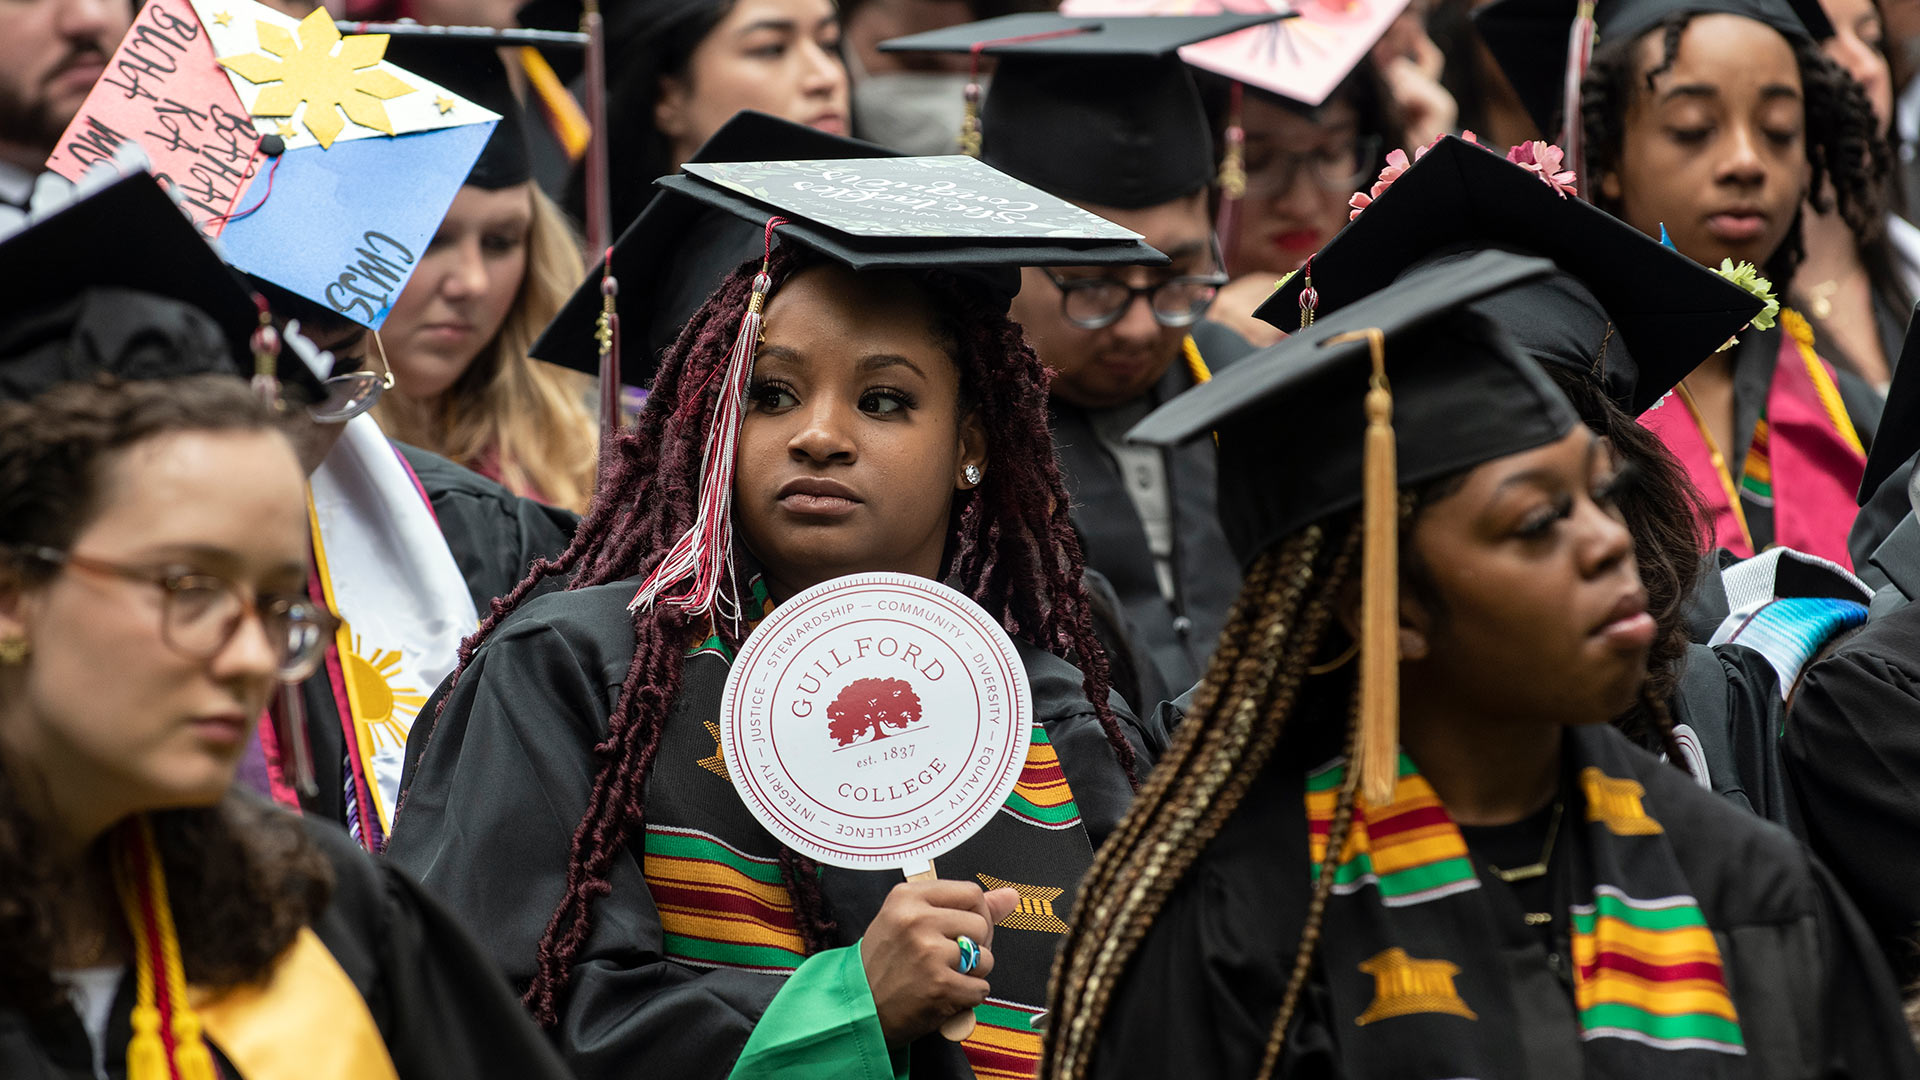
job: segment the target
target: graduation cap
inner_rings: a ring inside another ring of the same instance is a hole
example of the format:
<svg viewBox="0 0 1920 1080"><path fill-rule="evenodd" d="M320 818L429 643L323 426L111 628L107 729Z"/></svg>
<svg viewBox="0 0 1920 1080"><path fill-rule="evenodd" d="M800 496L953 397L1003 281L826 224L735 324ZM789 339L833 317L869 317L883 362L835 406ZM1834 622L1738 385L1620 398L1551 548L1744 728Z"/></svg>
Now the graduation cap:
<svg viewBox="0 0 1920 1080"><path fill-rule="evenodd" d="M726 210L658 192L612 249L611 272L625 296L643 298L622 311L621 384L648 386L659 356L728 273L763 251L764 218L752 223ZM866 142L825 133L754 111L743 110L727 121L689 160L693 163L750 160L763 157L821 159L886 157L893 152ZM533 344L530 355L592 375L598 375L596 319L604 308L600 285L609 268L603 259Z"/></svg>
<svg viewBox="0 0 1920 1080"><path fill-rule="evenodd" d="M1360 655L1360 774L1367 798L1378 806L1390 800L1397 756L1398 490L1447 477L1492 460L1554 442L1580 423L1578 415L1545 372L1516 348L1497 324L1463 305L1544 276L1554 269L1549 261L1490 251L1423 269L1235 364L1155 410L1127 434L1132 441L1167 446L1216 433L1221 524L1243 564L1282 538L1359 505L1363 530Z"/></svg>
<svg viewBox="0 0 1920 1080"><path fill-rule="evenodd" d="M765 251L769 218L782 218L772 236L801 245L853 269L944 270L972 281L1005 309L1019 286L1019 267L1030 265L1124 265L1167 261L1135 234L965 156L911 158L759 113L735 115L678 174L657 181L662 190L614 246L611 264L623 295L644 298L624 306L622 323L640 322L645 348L622 350L622 381L633 386L650 384L659 354L729 272ZM535 357L586 372L598 371L594 318L602 309L600 273L583 284L532 348ZM738 161L757 151L776 160Z"/></svg>
<svg viewBox="0 0 1920 1080"><path fill-rule="evenodd" d="M1576 20L1583 17L1583 0L1498 0L1471 13L1476 29L1541 132L1550 133L1560 129L1567 85L1570 50L1578 49L1574 62L1583 76L1592 41L1575 32ZM1586 3L1598 42L1633 40L1674 14L1734 14L1762 22L1791 39L1821 41L1835 33L1816 0L1599 0L1596 4Z"/></svg>
<svg viewBox="0 0 1920 1080"><path fill-rule="evenodd" d="M1247 15L1166 16L1073 18L1051 13L1017 14L895 39L880 44L883 51L965 53L997 59L991 91L978 115L980 157L989 164L1063 198L1126 210L1153 206L1192 194L1213 182L1214 162L1210 125L1191 73L1176 53L1183 46L1279 20L1285 15L1272 11ZM977 94L977 78L968 93Z"/></svg>
<svg viewBox="0 0 1920 1080"><path fill-rule="evenodd" d="M183 208L229 264L377 330L420 261L443 216L499 119L496 113L384 59L387 34L342 35L323 8L298 21L253 0L148 0L46 165L71 180L123 143L138 143L183 201Z"/></svg>
<svg viewBox="0 0 1920 1080"><path fill-rule="evenodd" d="M1133 233L963 155L942 157L803 158L723 163L689 162L682 173L657 181L664 190L614 247L614 260L629 246L662 263L672 256L655 243L673 217L706 208L723 212L751 225L760 235L762 262L731 347L705 442L696 519L643 583L631 606L639 610L661 601L699 616L732 617L740 611L733 589L732 500L734 450L771 280L766 262L776 241L798 245L854 271L943 272L970 284L1004 312L1019 286L1019 269L1025 266L1152 263L1167 260ZM787 121L762 116L751 121L782 141L821 137ZM649 354L633 371L649 377L655 359ZM706 239L696 233L682 242L698 246ZM590 281L584 289L599 293L602 284Z"/></svg>
<svg viewBox="0 0 1920 1080"><path fill-rule="evenodd" d="M255 373L254 336L261 327L261 310L240 277L217 256L147 172L134 172L73 203L0 242L0 264L16 270L16 280L0 296L0 398L25 399L57 383L108 375L130 380L220 372L245 377ZM275 349L278 374L317 394L320 380L298 357ZM111 258L75 257L83 251L111 252Z"/></svg>
<svg viewBox="0 0 1920 1080"><path fill-rule="evenodd" d="M1317 315L1328 315L1386 288L1409 268L1429 259L1486 248L1552 258L1562 272L1481 298L1473 307L1499 322L1522 349L1536 359L1591 378L1626 411L1637 417L1762 311L1756 296L1601 210L1544 182L1539 174L1474 143L1449 136L1428 150L1289 279L1255 311L1255 316L1291 333L1303 318L1301 295L1311 279Z"/></svg>
<svg viewBox="0 0 1920 1080"><path fill-rule="evenodd" d="M531 156L523 118L524 109L515 94L496 42L487 38L417 36L392 38L385 57L405 69L432 80L500 117L464 183L492 191L522 184L532 178Z"/></svg>
<svg viewBox="0 0 1920 1080"><path fill-rule="evenodd" d="M1920 318L1920 303L1911 315L1902 347L1887 394L1879 425L1868 453L1857 501L1863 507L1885 481L1920 450L1920 358Z"/></svg>
<svg viewBox="0 0 1920 1080"><path fill-rule="evenodd" d="M1106 0L1065 0L1060 7L1061 14L1079 17L1124 16L1172 16L1245 13L1250 9L1271 11L1282 20L1184 46L1179 51L1180 58L1194 67L1308 106L1319 106L1365 57L1407 5L1407 0L1393 0L1369 5L1305 4L1297 6L1286 0Z"/></svg>

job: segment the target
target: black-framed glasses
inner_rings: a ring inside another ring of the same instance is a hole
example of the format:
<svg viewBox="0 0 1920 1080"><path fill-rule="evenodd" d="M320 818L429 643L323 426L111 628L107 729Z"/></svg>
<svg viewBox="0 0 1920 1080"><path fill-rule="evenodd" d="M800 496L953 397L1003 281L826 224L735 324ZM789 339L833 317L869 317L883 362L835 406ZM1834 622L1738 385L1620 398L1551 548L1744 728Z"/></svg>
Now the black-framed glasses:
<svg viewBox="0 0 1920 1080"><path fill-rule="evenodd" d="M1379 168L1381 141L1379 135L1363 135L1338 145L1298 153L1270 148L1249 146L1245 152L1246 198L1260 199L1281 195L1291 190L1302 174L1325 192L1350 194L1363 188Z"/></svg>
<svg viewBox="0 0 1920 1080"><path fill-rule="evenodd" d="M1062 294L1062 312L1065 318L1079 329L1101 330L1119 321L1137 298L1145 297L1156 323L1169 328L1191 326L1205 314L1221 287L1228 283L1218 237L1211 237L1210 252L1215 270L1210 274L1178 276L1146 286L1136 286L1111 278L1064 278L1050 268L1041 269Z"/></svg>
<svg viewBox="0 0 1920 1080"><path fill-rule="evenodd" d="M173 650L196 661L213 658L232 640L249 608L257 617L276 656L276 673L283 682L296 682L310 676L317 668L326 646L340 624L336 615L307 597L248 596L239 585L218 576L182 569L162 569L125 565L43 547L18 548L19 554L42 562L155 586L163 590L161 638Z"/></svg>

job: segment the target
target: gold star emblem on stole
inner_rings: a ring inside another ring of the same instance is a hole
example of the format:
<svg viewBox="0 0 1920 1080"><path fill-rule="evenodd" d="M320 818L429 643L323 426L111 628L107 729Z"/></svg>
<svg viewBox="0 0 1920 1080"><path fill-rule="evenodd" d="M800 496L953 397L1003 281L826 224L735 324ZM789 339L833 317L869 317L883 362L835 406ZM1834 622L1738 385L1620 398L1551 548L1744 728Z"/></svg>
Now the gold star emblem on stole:
<svg viewBox="0 0 1920 1080"><path fill-rule="evenodd" d="M1013 888L1019 895L1020 900L1016 908L1000 921L997 926L1041 932L1065 934L1070 928L1054 913L1053 902L1064 892L1063 888L1021 884L1004 880L985 874L975 874L985 889Z"/></svg>
<svg viewBox="0 0 1920 1080"><path fill-rule="evenodd" d="M718 724L708 720L703 725L715 742L714 754L697 760L697 765L730 782L730 778L720 746L720 729Z"/></svg>
<svg viewBox="0 0 1920 1080"><path fill-rule="evenodd" d="M1455 988L1454 979L1461 969L1447 960L1425 960L1413 958L1403 948L1395 947L1383 951L1358 965L1358 970L1375 978L1375 999L1354 1022L1362 1026L1376 1021L1418 1013L1439 1013L1477 1020L1477 1015L1468 1007Z"/></svg>
<svg viewBox="0 0 1920 1080"><path fill-rule="evenodd" d="M1586 800L1588 821L1601 823L1614 834L1625 836L1657 835L1665 831L1659 822L1648 815L1642 804L1644 786L1634 780L1610 778L1598 768L1590 766L1582 770L1579 778Z"/></svg>

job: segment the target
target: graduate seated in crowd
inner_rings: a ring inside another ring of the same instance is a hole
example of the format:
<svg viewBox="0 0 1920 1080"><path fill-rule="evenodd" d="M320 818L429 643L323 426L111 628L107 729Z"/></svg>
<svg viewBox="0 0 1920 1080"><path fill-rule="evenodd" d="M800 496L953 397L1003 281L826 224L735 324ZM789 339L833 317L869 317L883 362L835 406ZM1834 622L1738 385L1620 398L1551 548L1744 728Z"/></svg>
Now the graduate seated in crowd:
<svg viewBox="0 0 1920 1080"><path fill-rule="evenodd" d="M1045 926L992 928L1019 899L1012 889L981 890L979 875L1048 890L1060 912L1152 762L1141 727L1108 691L1107 664L1093 632L1067 493L1047 442L1045 371L1005 312L1021 265L1152 260L1144 244L1074 207L968 161L966 169L1030 203L1047 239L994 242L959 220L861 233L860 202L808 209L757 200L693 175L675 176L617 246L614 257L675 266L681 249L731 241L708 233L702 212L715 208L748 223L758 242L751 261L728 269L664 355L644 363L650 393L637 429L621 436L572 548L537 570L482 629L433 724L416 727L391 859L488 935L490 949L580 1077L679 1076L965 1077L987 1067L1032 1069L1040 1042L1025 1020L1039 1009L1059 935ZM1016 789L1048 806L1048 824L1007 812L939 861L944 881L903 884L895 873L822 869L781 844L756 821L726 775L715 724L733 655L763 614L814 583L873 570L944 580L979 604L1017 640L1038 720L1028 769L1058 768L1046 789ZM731 166L741 188L777 200L783 171L810 160L815 132L749 115L781 161ZM953 162L879 159L855 163L871 184L941 180ZM943 1021L988 1000L994 1002L964 1045L933 1034ZM991 944L978 972L963 976L956 937ZM523 603L529 589L549 578L567 588ZM592 321L554 330L591 340Z"/></svg>
<svg viewBox="0 0 1920 1080"><path fill-rule="evenodd" d="M281 723L261 725L262 746L251 752L244 775L283 803L343 824L372 850L385 835L407 729L438 679L453 668L460 639L479 625L478 613L517 584L535 559L562 551L570 539L574 516L513 496L499 486L438 456L389 441L366 413L388 386L379 351L363 327L265 281L249 285L279 316L277 335L287 342L269 362L293 404L288 427L310 481L315 589L351 627L326 643L324 661L302 682L296 699L274 702ZM250 339L260 327L259 307L148 174L139 171L0 242L0 264L61 269L23 280L0 305L0 397L23 399L58 381L101 373L140 379L214 370L242 380L256 371ZM81 285L132 287L185 300L212 315L225 332L226 351L184 357L169 369L141 361L139 326L127 324L109 303L81 295ZM295 756L309 749L316 783L303 789ZM81 265L72 252L115 250L122 257ZM339 352L323 351L306 340L307 330ZM300 748L284 744L282 734L303 740Z"/></svg>
<svg viewBox="0 0 1920 1080"><path fill-rule="evenodd" d="M0 1074L14 1080L272 1080L565 1077L565 1069L460 925L395 869L375 863L332 823L295 818L232 783L255 721L278 685L306 677L321 661L337 620L307 592L308 533L303 470L274 410L242 381L223 374L167 379L62 383L27 401L0 401L0 837ZM76 349L90 348L106 330L84 323L110 308L142 368L208 370L226 347L221 327L197 309L146 293L95 288L66 313Z"/></svg>
<svg viewBox="0 0 1920 1080"><path fill-rule="evenodd" d="M1773 821L1788 820L1776 748L1786 689L1768 653L1741 645L1712 650L1704 643L1717 627L1695 628L1688 617L1701 606L1696 594L1719 570L1703 574L1700 501L1683 469L1655 435L1634 420L1649 409L1679 407L1669 391L1705 356L1732 343L1776 301L1754 295L1579 198L1578 180L1562 167L1542 166L1561 150L1533 141L1502 154L1451 136L1382 172L1350 224L1257 311L1289 333L1390 286L1406 270L1493 248L1554 258L1554 275L1497 292L1472 304L1550 374L1629 479L1616 501L1635 543L1636 561L1658 632L1648 654L1648 677L1640 700L1616 721L1647 749L1692 761L1695 778ZM1865 613L1855 593L1851 610L1856 623Z"/></svg>
<svg viewBox="0 0 1920 1080"><path fill-rule="evenodd" d="M576 239L562 211L533 183L526 131L504 67L490 43L436 42L402 38L388 45L388 59L427 76L502 116L379 332L395 381L372 412L389 438L443 455L521 495L580 513L592 494L598 426L588 408L595 395L592 381L529 357L534 338L552 319L585 275Z"/></svg>
<svg viewBox="0 0 1920 1080"><path fill-rule="evenodd" d="M623 233L650 201L652 179L675 170L740 110L756 110L840 136L851 132L848 75L840 54L841 23L833 0L638 0L605 5L608 125L618 136L607 145L612 236ZM518 11L523 26L567 31L580 29L581 0L532 0ZM584 158L576 163L563 202L576 221L585 220ZM572 77L580 61L577 52L555 62L563 77Z"/></svg>
<svg viewBox="0 0 1920 1080"><path fill-rule="evenodd" d="M1584 79L1579 117L1585 153L1581 188L1597 205L1709 267L1748 262L1783 296L1794 288L1802 254L1802 204L1830 195L1841 213L1864 234L1880 214L1888 156L1860 87L1820 51L1798 13L1783 0L1605 0L1596 13L1600 41ZM1743 334L1738 349L1708 357L1675 387L1679 407L1654 410L1641 419L1673 450L1709 507L1713 544L1743 558L1779 545L1853 566L1846 537L1855 515L1853 496L1879 414L1880 398L1863 380L1822 360L1805 319L1787 309L1774 329ZM1567 19L1543 0L1504 0L1481 10L1476 23L1543 132L1560 129Z"/></svg>
<svg viewBox="0 0 1920 1080"><path fill-rule="evenodd" d="M1889 973L1846 897L1802 846L1633 745L1608 723L1640 695L1655 627L1614 493L1626 479L1550 378L1469 304L1550 271L1545 261L1488 251L1415 271L1156 411L1134 434L1154 443L1218 436L1226 524L1246 567L1246 584L1187 722L1086 881L1053 987L1043 1076L1378 1077L1920 1076L1920 1064ZM1312 472L1271 467L1310 453L1323 465Z"/></svg>
<svg viewBox="0 0 1920 1080"><path fill-rule="evenodd" d="M1215 160L1203 103L1177 47L1269 21L1273 15L1082 19L1038 14L1004 17L887 42L887 51L979 52L998 61L979 119L982 161L1134 230L1173 260L1164 267L1027 268L1011 313L1052 373L1052 432L1088 564L1112 583L1137 638L1171 693L1195 683L1238 583L1214 507L1212 447L1196 446L1173 451L1128 446L1120 436L1157 404L1198 383L1249 349L1238 336L1203 317L1225 279L1207 203Z"/></svg>

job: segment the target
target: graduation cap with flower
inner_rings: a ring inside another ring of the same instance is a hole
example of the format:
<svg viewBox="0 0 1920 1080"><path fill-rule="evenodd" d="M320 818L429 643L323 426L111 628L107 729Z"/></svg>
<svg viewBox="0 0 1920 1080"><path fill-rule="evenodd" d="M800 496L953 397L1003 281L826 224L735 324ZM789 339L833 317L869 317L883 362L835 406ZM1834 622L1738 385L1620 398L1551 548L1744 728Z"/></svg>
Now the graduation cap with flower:
<svg viewBox="0 0 1920 1080"><path fill-rule="evenodd" d="M389 39L384 33L342 36L324 8L299 21L251 0L148 0L46 166L72 179L128 141L142 146L161 182L179 196L182 208L231 265L377 330L386 317L499 119L498 114L383 59Z"/></svg>

